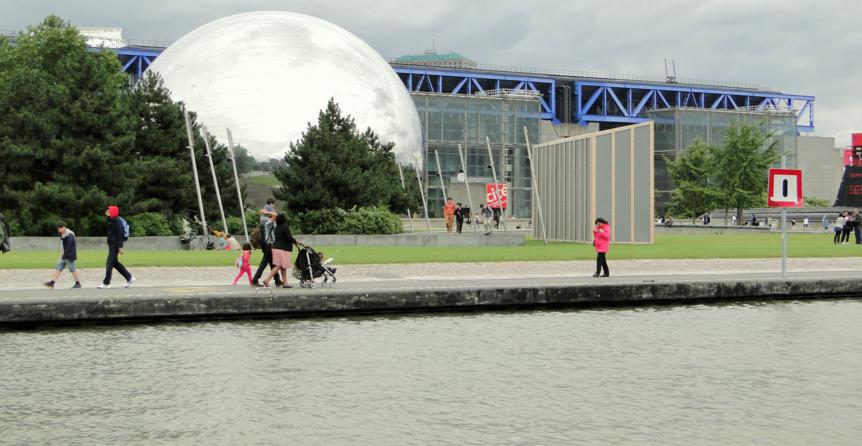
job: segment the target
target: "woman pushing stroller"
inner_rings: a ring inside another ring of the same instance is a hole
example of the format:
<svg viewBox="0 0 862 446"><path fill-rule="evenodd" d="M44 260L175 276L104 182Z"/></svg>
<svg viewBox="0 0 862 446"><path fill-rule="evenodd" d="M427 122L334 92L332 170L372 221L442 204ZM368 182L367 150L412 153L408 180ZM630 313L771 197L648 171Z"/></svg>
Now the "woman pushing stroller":
<svg viewBox="0 0 862 446"><path fill-rule="evenodd" d="M275 240L272 246L272 254L274 267L266 279L262 283L264 287L269 287L269 283L276 274L280 272L283 279L283 288L293 288L287 283L288 279L287 270L292 268L291 255L294 245L301 246L303 245L292 236L285 214L278 214L275 219L276 227L274 231L274 236Z"/></svg>

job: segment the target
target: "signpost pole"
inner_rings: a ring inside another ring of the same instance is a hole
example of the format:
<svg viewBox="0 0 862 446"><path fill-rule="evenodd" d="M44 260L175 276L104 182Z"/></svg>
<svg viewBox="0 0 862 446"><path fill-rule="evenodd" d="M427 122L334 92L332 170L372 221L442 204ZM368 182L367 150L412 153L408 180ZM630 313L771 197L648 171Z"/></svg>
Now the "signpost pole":
<svg viewBox="0 0 862 446"><path fill-rule="evenodd" d="M202 129L207 155L211 169L216 195L223 224L224 233L229 233L224 212L219 189L218 182L214 166L213 155L209 141L210 136L205 126Z"/></svg>
<svg viewBox="0 0 862 446"><path fill-rule="evenodd" d="M437 173L440 183L443 196L444 204L446 201L448 196L447 196L443 178L442 173L442 166L440 165L439 154L437 150L435 150L435 158L437 165Z"/></svg>
<svg viewBox="0 0 862 446"><path fill-rule="evenodd" d="M542 237L545 247L548 243L546 232L546 228L543 216L538 187L533 161L528 129L524 125L524 133L528 158L530 165L531 176L534 196L538 213L539 221L542 231Z"/></svg>
<svg viewBox="0 0 862 446"><path fill-rule="evenodd" d="M786 274L787 250L787 214L786 207L782 207L781 212L782 236L781 234L782 246L781 273L783 278ZM786 155L782 154L781 159L781 167L782 169L786 168Z"/></svg>
<svg viewBox="0 0 862 446"><path fill-rule="evenodd" d="M469 216L471 220L468 223L469 226L473 227L475 233L477 229L472 223L472 215L477 210L473 205L472 197L469 186L469 179L467 173L467 168L464 156L462 150L462 145L458 144L459 157L462 165L462 169L465 175L464 180L466 190L471 212Z"/></svg>
<svg viewBox="0 0 862 446"><path fill-rule="evenodd" d="M417 159L414 157L414 168L422 200L425 216L426 221L428 228L429 233L432 233L432 230L429 217L427 203L419 172L419 167L420 165Z"/></svg>
<svg viewBox="0 0 862 446"><path fill-rule="evenodd" d="M244 204L242 198L240 183L239 182L235 156L233 147L232 136L230 129L226 129L227 133L229 154L232 162L233 170L240 208L245 238L246 243L251 241L247 230L247 221L246 221Z"/></svg>
<svg viewBox="0 0 862 446"><path fill-rule="evenodd" d="M193 131L188 112L184 111L184 115L191 156L192 165L195 182L195 189L197 194L200 216L200 222L203 230L202 234L206 237L208 233L202 200L202 197L197 167L196 164L196 158L194 148L194 140Z"/></svg>
<svg viewBox="0 0 862 446"><path fill-rule="evenodd" d="M486 145L488 150L490 162L490 166L492 171L492 176L494 183L494 187L493 192L494 200L500 210L500 217L501 223L503 227L504 233L506 230L505 217L503 208L502 207L502 200L500 196L499 183L497 178L496 173L492 150L491 151L490 139L486 135Z"/></svg>
<svg viewBox="0 0 862 446"><path fill-rule="evenodd" d="M406 185L404 180L402 168L400 164L396 163L398 167L399 174L401 183L403 188L405 192L407 192ZM411 211L408 205L407 210L407 212L410 229L410 232L413 233L414 231L411 212Z"/></svg>

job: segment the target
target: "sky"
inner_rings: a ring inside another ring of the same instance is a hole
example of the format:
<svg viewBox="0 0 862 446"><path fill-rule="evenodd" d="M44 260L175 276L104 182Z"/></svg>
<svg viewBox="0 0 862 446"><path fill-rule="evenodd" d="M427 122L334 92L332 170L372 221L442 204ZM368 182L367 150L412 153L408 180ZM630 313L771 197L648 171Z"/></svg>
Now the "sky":
<svg viewBox="0 0 862 446"><path fill-rule="evenodd" d="M849 145L850 132L862 132L862 25L862 0L820 0L816 1L774 0L663 0L639 1L589 0L474 1L454 0L409 1L379 0L331 1L273 0L1 0L0 5L0 31L15 31L55 14L77 26L121 26L125 38L169 42L210 21L233 14L258 10L287 10L312 15L333 22L363 39L386 58L425 51L435 42L438 52L457 51L480 63L636 75L664 75L664 58L674 58L678 77L753 84L787 93L815 96L815 135L835 137L837 146Z"/></svg>

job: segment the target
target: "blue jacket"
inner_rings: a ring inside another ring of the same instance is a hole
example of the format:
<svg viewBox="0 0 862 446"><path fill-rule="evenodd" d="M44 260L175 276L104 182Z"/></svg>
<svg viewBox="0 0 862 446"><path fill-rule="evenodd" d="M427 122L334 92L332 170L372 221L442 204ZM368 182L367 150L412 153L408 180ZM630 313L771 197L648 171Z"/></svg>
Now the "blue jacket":
<svg viewBox="0 0 862 446"><path fill-rule="evenodd" d="M123 226L119 219L120 218L109 218L108 223L107 240L108 246L116 246L122 248L124 243L124 239L125 231Z"/></svg>
<svg viewBox="0 0 862 446"><path fill-rule="evenodd" d="M64 260L74 261L77 260L77 250L75 236L74 232L67 228L65 236L61 237L61 242L63 250L63 254L61 258Z"/></svg>

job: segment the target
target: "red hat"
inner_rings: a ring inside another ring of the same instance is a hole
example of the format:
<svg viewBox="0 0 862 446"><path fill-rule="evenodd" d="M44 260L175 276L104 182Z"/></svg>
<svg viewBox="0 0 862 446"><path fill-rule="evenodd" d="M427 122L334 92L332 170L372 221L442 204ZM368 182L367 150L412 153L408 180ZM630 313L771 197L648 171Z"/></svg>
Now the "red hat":
<svg viewBox="0 0 862 446"><path fill-rule="evenodd" d="M110 205L107 209L108 209L110 218L115 218L119 216L119 207L114 205Z"/></svg>

